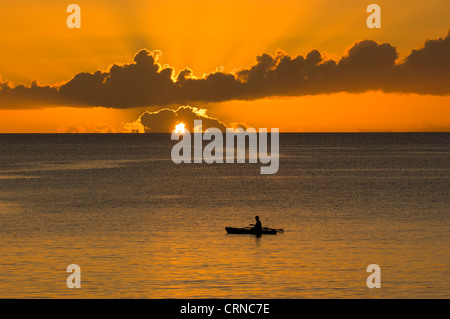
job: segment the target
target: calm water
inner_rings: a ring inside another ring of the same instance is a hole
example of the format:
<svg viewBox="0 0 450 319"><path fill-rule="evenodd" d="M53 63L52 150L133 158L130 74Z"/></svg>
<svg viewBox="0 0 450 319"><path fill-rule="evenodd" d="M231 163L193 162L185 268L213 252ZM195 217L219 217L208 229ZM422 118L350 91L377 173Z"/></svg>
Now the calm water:
<svg viewBox="0 0 450 319"><path fill-rule="evenodd" d="M280 138L280 171L274 176L259 175L260 164L173 164L170 158L171 143L169 134L125 135L0 135L0 297L189 298L415 298L450 298L450 134L282 134ZM264 226L287 229L284 233L275 236L227 235L224 226L241 227L253 222L255 215L259 215ZM66 288L66 267L73 263L81 266L82 289ZM382 289L368 289L366 284L368 264L379 264L382 272Z"/></svg>

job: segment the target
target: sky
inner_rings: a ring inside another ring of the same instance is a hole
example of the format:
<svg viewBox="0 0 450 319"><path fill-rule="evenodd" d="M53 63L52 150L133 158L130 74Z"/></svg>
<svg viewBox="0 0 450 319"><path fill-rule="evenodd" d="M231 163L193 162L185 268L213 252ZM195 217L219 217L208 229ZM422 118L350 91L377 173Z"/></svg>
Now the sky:
<svg viewBox="0 0 450 319"><path fill-rule="evenodd" d="M415 0L375 1L381 8L381 29L369 29L366 24L368 2L357 0L256 1L252 0L204 0L128 1L106 0L75 1L81 8L81 29L68 29L66 25L68 2L52 0L19 0L2 4L0 15L0 133L16 132L128 132L137 122L139 131L154 131L139 120L151 116L161 119L162 109L191 110L194 117L214 118L228 126L277 127L282 132L450 131L450 45L449 30L450 2L446 0L419 1Z"/></svg>

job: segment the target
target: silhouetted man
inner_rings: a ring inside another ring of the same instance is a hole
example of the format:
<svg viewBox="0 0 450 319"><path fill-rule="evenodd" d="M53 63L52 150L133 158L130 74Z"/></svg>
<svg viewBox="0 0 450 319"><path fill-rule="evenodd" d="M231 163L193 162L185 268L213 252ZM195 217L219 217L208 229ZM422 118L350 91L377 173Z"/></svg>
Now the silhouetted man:
<svg viewBox="0 0 450 319"><path fill-rule="evenodd" d="M255 216L256 223L255 224L253 228L256 232L257 233L261 233L262 231L262 226L261 222L259 218L259 216Z"/></svg>

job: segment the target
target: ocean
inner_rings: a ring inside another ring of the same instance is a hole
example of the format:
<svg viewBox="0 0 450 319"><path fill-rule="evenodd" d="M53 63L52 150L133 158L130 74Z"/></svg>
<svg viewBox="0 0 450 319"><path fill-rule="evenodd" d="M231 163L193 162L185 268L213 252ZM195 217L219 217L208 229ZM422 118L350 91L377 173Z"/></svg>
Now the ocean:
<svg viewBox="0 0 450 319"><path fill-rule="evenodd" d="M0 134L0 298L370 298L450 298L450 133L415 133L289 134L280 134L280 165L277 175L260 175L260 164L173 164L170 155L174 143L169 134ZM226 234L225 226L242 227L254 222L255 215L260 216L263 227L284 228L281 234L260 236ZM75 263L81 267L81 289L68 289L66 267ZM366 284L370 264L379 264L381 271L381 288L369 289Z"/></svg>

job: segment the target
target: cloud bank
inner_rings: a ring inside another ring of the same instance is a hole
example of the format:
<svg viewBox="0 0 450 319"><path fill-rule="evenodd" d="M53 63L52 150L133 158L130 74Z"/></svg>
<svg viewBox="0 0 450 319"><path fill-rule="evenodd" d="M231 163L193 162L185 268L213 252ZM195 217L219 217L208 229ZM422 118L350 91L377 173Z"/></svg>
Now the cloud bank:
<svg viewBox="0 0 450 319"><path fill-rule="evenodd" d="M398 55L396 48L389 43L380 43L370 40L366 40L355 43L339 61L326 60L318 50L312 50L305 56L300 55L292 57L280 51L273 55L265 54L258 56L253 66L229 73L218 70L197 78L191 69L185 68L177 74L172 67L159 64L160 51L141 50L135 55L132 64L114 64L106 71L98 71L94 73L79 73L62 85L42 86L34 80L29 87L0 81L0 108L28 108L44 105L100 106L115 108L129 108L147 106L158 106L183 105L201 102L220 102L232 100L250 100L278 96L295 96L346 92L355 93L376 90L390 92L446 95L450 94L450 33L444 38L427 40L422 48L415 50L401 62L397 63Z"/></svg>
<svg viewBox="0 0 450 319"><path fill-rule="evenodd" d="M206 110L188 106L182 106L177 109L169 109L165 108L155 112L144 112L136 122L128 123L124 126L132 132L161 133L171 132L178 123L185 123L185 128L192 132L203 131L211 127L219 128L221 131L225 132L227 127L223 122L216 118L211 117L206 114ZM194 128L193 125L195 120L202 120L202 127Z"/></svg>

